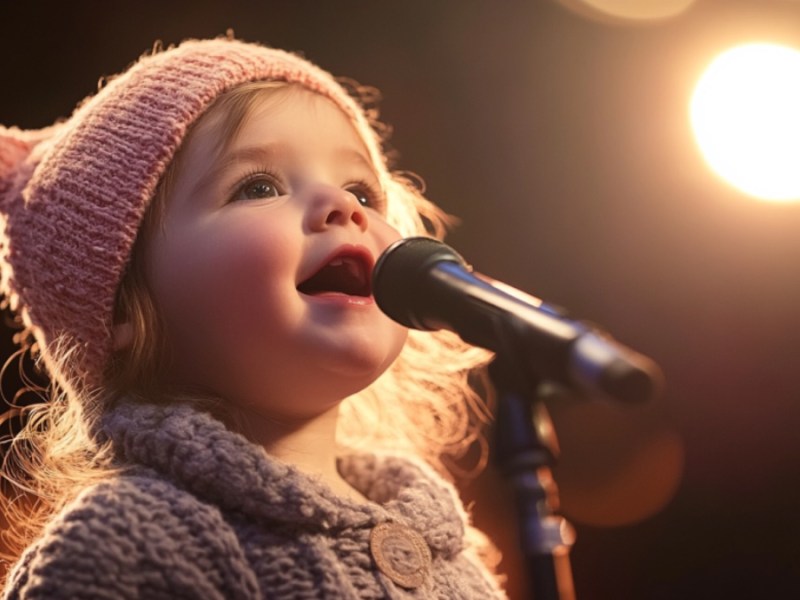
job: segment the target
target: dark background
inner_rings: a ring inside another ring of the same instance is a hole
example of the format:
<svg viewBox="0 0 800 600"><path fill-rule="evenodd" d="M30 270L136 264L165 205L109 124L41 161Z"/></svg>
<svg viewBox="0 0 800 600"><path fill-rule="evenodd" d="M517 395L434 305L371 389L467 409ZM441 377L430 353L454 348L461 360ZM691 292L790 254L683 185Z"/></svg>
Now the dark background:
<svg viewBox="0 0 800 600"><path fill-rule="evenodd" d="M230 26L238 37L301 52L330 71L381 89L383 119L396 127L391 143L400 155L398 166L424 176L430 198L463 220L448 240L478 269L601 324L623 342L655 358L667 374L666 396L645 407L619 407L599 402L558 401L551 406L563 458L556 472L566 516L576 525L578 538L571 557L579 599L800 597L800 518L800 435L800 309L800 204L771 204L752 200L730 188L708 170L694 143L687 118L688 97L701 72L717 53L742 42L773 41L800 48L800 2L789 0L698 0L688 12L669 21L633 25L601 22L576 15L551 0L521 2L425 1L383 2L196 2L0 2L0 123L34 128L68 115L78 101L95 90L99 76L118 72L159 39L167 43L222 34ZM501 545L512 598L524 597L510 494L491 469L476 480L460 483L467 498L475 501L475 518Z"/></svg>

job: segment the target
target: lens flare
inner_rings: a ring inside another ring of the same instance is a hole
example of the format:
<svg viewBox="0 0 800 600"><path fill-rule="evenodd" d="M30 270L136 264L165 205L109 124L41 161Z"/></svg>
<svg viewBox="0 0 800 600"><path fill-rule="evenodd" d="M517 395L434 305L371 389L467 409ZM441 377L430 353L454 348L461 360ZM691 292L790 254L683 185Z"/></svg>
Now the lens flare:
<svg viewBox="0 0 800 600"><path fill-rule="evenodd" d="M771 44L748 44L730 49L714 59L699 80L690 102L690 119L697 143L706 161L718 175L744 193L759 199L784 202L800 200L800 52L788 47Z"/></svg>

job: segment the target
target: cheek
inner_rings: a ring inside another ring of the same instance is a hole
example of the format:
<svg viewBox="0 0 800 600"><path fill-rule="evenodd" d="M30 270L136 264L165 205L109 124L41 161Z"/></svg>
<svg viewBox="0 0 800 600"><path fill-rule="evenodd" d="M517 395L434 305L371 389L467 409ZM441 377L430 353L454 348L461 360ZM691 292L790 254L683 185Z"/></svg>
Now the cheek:
<svg viewBox="0 0 800 600"><path fill-rule="evenodd" d="M291 318L285 314L288 306L283 297L291 291L291 246L279 231L250 230L240 228L235 233L217 229L210 235L175 235L156 248L153 258L152 281L157 302L174 343L183 349L194 344L213 344L222 349L235 343L251 330L261 330L278 320Z"/></svg>
<svg viewBox="0 0 800 600"><path fill-rule="evenodd" d="M370 220L370 230L376 242L379 253L381 253L390 245L404 236L400 232L387 222L385 218L379 215L373 215Z"/></svg>

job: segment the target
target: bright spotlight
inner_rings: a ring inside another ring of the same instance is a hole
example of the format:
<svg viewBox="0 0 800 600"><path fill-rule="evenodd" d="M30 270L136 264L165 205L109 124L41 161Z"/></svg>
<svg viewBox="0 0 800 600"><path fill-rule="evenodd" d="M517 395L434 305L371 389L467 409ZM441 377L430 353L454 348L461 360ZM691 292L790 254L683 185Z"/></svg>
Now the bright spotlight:
<svg viewBox="0 0 800 600"><path fill-rule="evenodd" d="M800 201L800 52L787 47L770 44L748 44L731 49L718 56L705 71L695 89L690 105L690 118L697 142L706 160L715 172L744 193L760 199L775 201Z"/></svg>

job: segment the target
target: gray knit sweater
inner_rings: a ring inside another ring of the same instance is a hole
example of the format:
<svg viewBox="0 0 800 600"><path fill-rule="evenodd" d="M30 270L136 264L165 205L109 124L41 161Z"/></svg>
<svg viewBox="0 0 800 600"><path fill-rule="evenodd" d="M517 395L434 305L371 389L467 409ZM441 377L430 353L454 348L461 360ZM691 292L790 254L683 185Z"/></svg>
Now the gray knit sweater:
<svg viewBox="0 0 800 600"><path fill-rule="evenodd" d="M372 502L361 504L337 496L326 485L273 458L209 416L186 406L123 405L110 414L103 426L124 462L135 466L126 474L86 490L49 525L41 539L26 552L10 576L7 599L107 598L112 599L153 598L249 599L371 598L484 599L504 596L497 585L464 545L465 515L453 487L424 465L404 458L369 455L344 456L338 465L343 476ZM407 540L375 550L369 538L376 525L387 522L416 532L411 536L432 560L417 588L395 583L397 570L416 567L421 557ZM389 563L388 571L375 563Z"/></svg>

